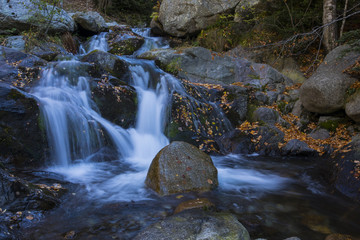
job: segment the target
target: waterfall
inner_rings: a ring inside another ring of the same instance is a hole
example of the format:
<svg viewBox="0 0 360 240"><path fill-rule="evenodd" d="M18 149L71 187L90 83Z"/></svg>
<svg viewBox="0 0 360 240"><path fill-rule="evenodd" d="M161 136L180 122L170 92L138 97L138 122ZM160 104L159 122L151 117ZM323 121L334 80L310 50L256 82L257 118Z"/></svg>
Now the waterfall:
<svg viewBox="0 0 360 240"><path fill-rule="evenodd" d="M91 97L91 91L89 83L92 79L85 70L88 63L83 63L77 60L78 56L74 56L72 60L50 63L43 72L39 85L35 88L33 93L39 100L52 152L50 171L56 172L64 175L67 180L77 183L82 183L87 189L90 197L108 201L128 201L134 198L138 199L147 199L149 194L144 187L144 182L148 168L156 154L170 142L164 134L166 122L167 107L174 91L190 99L192 104L196 104L196 100L186 93L179 80L157 68L153 61L136 59L132 56L118 57L129 64L130 82L137 92L138 104L136 123L134 128L125 129L110 122L102 117ZM106 32L99 35L92 37L85 47L81 47L80 55L96 50L107 51ZM150 37L149 30L141 31L135 31L145 37L145 44L134 55L147 51L155 47L169 47L161 38Z"/></svg>
<svg viewBox="0 0 360 240"><path fill-rule="evenodd" d="M85 64L77 60L77 55L72 60L52 63L43 71L39 86L35 88L33 93L39 101L50 144L53 151L50 170L64 175L68 180L83 183L89 191L90 196L118 200L128 200L134 197L138 199L146 196L143 184L147 170L153 158L160 149L167 145L169 141L163 133L165 124L166 105L169 100L169 95L167 83L168 79L163 74L151 72L155 70L155 64L151 65L145 61L130 59L124 59L130 63L131 83L138 93L138 113L135 128L126 129L115 125L102 117L99 113L95 104L91 98L91 92L89 83L91 79L86 72L78 70ZM86 50L81 46L81 54L95 50L107 51L108 47L106 43L106 32L92 38ZM109 162L105 161L102 151L109 145L116 151L116 157ZM153 79L153 75L157 75L157 79ZM146 41L155 41L150 38ZM146 46L154 46L153 43Z"/></svg>

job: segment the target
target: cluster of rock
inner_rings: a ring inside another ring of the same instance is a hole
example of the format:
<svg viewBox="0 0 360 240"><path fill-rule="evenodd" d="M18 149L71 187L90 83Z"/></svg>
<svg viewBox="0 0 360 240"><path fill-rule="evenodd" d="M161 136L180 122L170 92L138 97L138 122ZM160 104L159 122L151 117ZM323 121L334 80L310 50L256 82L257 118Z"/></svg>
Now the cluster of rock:
<svg viewBox="0 0 360 240"><path fill-rule="evenodd" d="M98 106L102 115L111 121L124 127L129 127L134 125L136 117L137 103L137 97L135 89L128 85L129 79L128 65L116 56L108 52L96 51L85 55L81 58L76 73L58 60L73 59L72 54L65 45L64 41L60 42L31 39L27 36L7 36L4 46L0 46L0 154L0 213L0 239L17 239L22 237L16 235L19 224L30 224L35 219L39 221L44 212L60 204L59 198L65 190L52 186L41 186L35 185L11 174L16 169L32 169L45 166L50 155L44 120L41 116L37 99L27 92L37 85L43 68L50 65L60 73L88 75L92 91L92 97ZM57 13L61 14L62 22L58 24L54 22L49 31L59 33L78 30L84 36L93 34L110 29L98 13L73 14L72 18L62 10ZM0 17L4 18L5 23L1 27L1 32L8 34L16 34L16 31L8 31L14 28L18 31L26 30L37 25L36 19L32 19L33 12L23 6L27 1L0 1ZM117 48L116 55L131 54L139 48L144 39L132 32L129 27L117 25L107 39L110 47ZM75 42L75 49L79 48L80 41L70 35L70 39ZM127 37L114 39L119 34ZM129 47L134 38L137 43ZM30 8L32 3L28 1ZM125 46L121 50L119 46Z"/></svg>
<svg viewBox="0 0 360 240"><path fill-rule="evenodd" d="M358 80L343 72L345 70L354 64L356 60L360 57L359 53L350 50L349 46L344 45L337 48L328 54L315 73L302 85L300 93L300 100L305 109L311 112L322 114L330 114L343 109L349 117L356 122L360 122L360 107L359 103L360 99L359 91L349 92L351 86L358 81Z"/></svg>
<svg viewBox="0 0 360 240"><path fill-rule="evenodd" d="M311 120L327 126L346 120L360 122L360 95L357 89L351 87L357 80L343 72L359 58L360 54L346 51L348 47L342 46L330 53L313 76L298 89L294 86L294 82L266 64L260 64L229 54L220 54L198 47L177 50L169 49L156 50L141 54L140 58L154 60L158 67L181 78L184 88L173 93L170 111L171 118L166 127L166 133L173 143L161 150L152 163L145 183L161 195L192 191L210 191L218 186L217 171L209 157L197 148L212 153L248 153L257 152L264 155L318 156L318 152L300 140L285 141L285 136L278 126L288 127L290 123L282 117L290 112L300 118L294 124L303 130ZM16 198L20 202L28 193L36 211L39 206L53 207L59 202L54 197L24 181L10 175L1 164L9 166L34 167L43 165L48 154L48 149L44 126L36 100L26 93L38 80L41 68L53 61L66 58L70 54L62 44L48 43L26 47L26 39L20 35L7 38L7 47L0 47L0 149L4 149L0 156L0 178L5 185L1 188L0 203L7 204ZM131 54L142 46L144 39L131 31L128 27L116 26L108 36L110 52L96 50L81 57L81 70L92 77L92 96L102 115L114 123L127 128L135 124L137 101L136 90L128 85L130 77L128 64L115 55ZM246 229L230 214L192 210L179 213L153 225L138 235L135 239L164 239L169 237L183 239L195 236L199 239L213 238L250 239ZM206 1L205 6L194 2L186 5L190 10L184 11L184 1L163 0L158 18L153 20L153 26L173 36L182 37L193 34L214 23L220 14L236 10L240 13L260 1ZM354 199L360 200L360 183L356 174L359 170L359 140L354 139L347 153L330 160L332 168L330 178L337 190ZM61 10L58 17L60 21L54 21L49 30L55 32L72 32L77 29L86 36L108 30L109 26L99 14L94 12L69 14ZM40 27L33 19L35 12L23 7L24 1L14 1L0 2L0 17L8 21L0 27L0 31L5 32L15 27L19 32L33 26ZM310 134L315 139L328 139L331 135L328 127L319 127ZM251 134L237 127L245 122L259 122ZM20 185L20 196L13 195ZM200 207L212 205L203 201ZM332 149L328 147L328 152L332 154ZM29 0L27 6L33 6ZM334 119L333 113L339 114ZM191 144L176 141L185 141Z"/></svg>

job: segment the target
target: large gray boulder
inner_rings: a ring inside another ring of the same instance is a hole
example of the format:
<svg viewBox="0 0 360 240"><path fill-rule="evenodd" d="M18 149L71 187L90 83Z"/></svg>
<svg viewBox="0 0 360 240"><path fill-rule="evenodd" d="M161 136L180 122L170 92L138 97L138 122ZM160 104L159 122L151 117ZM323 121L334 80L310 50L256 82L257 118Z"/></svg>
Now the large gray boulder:
<svg viewBox="0 0 360 240"><path fill-rule="evenodd" d="M14 30L18 32L22 31L27 30L31 27L35 27L41 29L45 26L44 21L51 20L49 31L58 33L65 32L73 32L75 29L75 23L68 13L63 10L56 7L53 10L53 7L42 3L34 4L34 1L26 0L0 0L0 19L2 23L0 26L0 33ZM54 14L52 20L48 12L53 12Z"/></svg>
<svg viewBox="0 0 360 240"><path fill-rule="evenodd" d="M332 113L339 110L344 109L345 104L346 90L357 80L342 72L353 64L360 55L359 53L351 52L345 53L350 48L347 46L340 46L329 53L316 71L302 86L300 90L300 99L305 109L311 112L319 113L323 114Z"/></svg>
<svg viewBox="0 0 360 240"><path fill-rule="evenodd" d="M187 35L194 34L207 27L215 23L219 15L223 13L233 11L240 0L229 1L227 0L204 0L200 1L190 0L163 0L160 7L158 19L162 26L164 31L169 34L173 36L179 37L183 37Z"/></svg>
<svg viewBox="0 0 360 240"><path fill-rule="evenodd" d="M76 13L72 16L74 20L80 27L81 29L94 34L102 32L107 31L109 28L102 16L97 12L78 12Z"/></svg>
<svg viewBox="0 0 360 240"><path fill-rule="evenodd" d="M239 222L235 216L228 213L205 212L200 210L192 210L190 211L185 211L160 221L150 226L135 237L134 240L170 239L183 240L218 240L222 239L233 240L251 240L248 232L243 225Z"/></svg>
<svg viewBox="0 0 360 240"><path fill-rule="evenodd" d="M151 51L140 55L139 58L154 60L159 67L166 71L177 75L181 78L194 82L217 84L223 85L238 82L260 89L267 87L271 89L284 91L285 86L293 85L292 81L268 65L254 63L243 58L228 56L223 56L202 47L194 47L192 48L187 48L180 51L176 51L171 49L163 49Z"/></svg>
<svg viewBox="0 0 360 240"><path fill-rule="evenodd" d="M214 165L210 157L191 144L175 141L161 150L153 160L149 169L146 179L146 185L148 186L161 195L166 195L184 192L197 191L202 192L212 190L218 186L217 170Z"/></svg>
<svg viewBox="0 0 360 240"><path fill-rule="evenodd" d="M347 102L345 106L345 110L347 115L348 116L352 119L357 122L360 122L360 91L358 91L350 97Z"/></svg>

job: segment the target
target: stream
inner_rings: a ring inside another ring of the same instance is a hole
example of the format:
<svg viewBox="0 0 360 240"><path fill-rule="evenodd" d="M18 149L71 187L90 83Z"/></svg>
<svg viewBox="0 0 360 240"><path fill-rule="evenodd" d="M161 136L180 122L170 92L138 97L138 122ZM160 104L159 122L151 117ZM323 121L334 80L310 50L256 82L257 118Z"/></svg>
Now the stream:
<svg viewBox="0 0 360 240"><path fill-rule="evenodd" d="M219 174L219 186L216 191L205 193L191 193L160 197L145 187L144 183L148 168L156 153L170 142L164 134L167 116L167 107L173 91L187 95L179 80L157 68L153 61L136 59L136 55L155 48L169 48L168 44L161 38L151 37L148 29L134 29L135 32L145 37L145 44L132 56L120 57L130 64L131 82L138 95L138 112L135 127L127 129L115 125L102 117L92 99L88 75L76 70L81 63L76 55L70 60L52 63L43 71L40 83L32 93L39 101L46 126L49 142L52 148L52 154L48 168L42 170L22 173L33 182L46 183L58 182L70 191L64 197L61 205L48 213L34 224L25 227L24 233L25 239L63 239L70 231L75 234L74 239L130 239L146 227L155 222L173 214L175 207L181 202L198 197L208 197L219 210L228 211L236 215L248 230L253 238L280 239L296 236L302 239L324 239L326 235L336 232L360 237L360 210L359 205L336 194L330 194L326 186L314 172L315 167L312 159L267 158L255 155L233 155L212 157ZM106 32L94 37L87 49L81 46L80 55L96 50L107 51Z"/></svg>

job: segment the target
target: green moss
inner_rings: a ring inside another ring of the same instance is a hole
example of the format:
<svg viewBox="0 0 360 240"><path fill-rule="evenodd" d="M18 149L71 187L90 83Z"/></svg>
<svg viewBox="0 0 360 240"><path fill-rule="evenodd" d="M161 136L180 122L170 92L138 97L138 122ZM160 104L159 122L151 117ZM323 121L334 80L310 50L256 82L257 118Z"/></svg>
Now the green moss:
<svg viewBox="0 0 360 240"><path fill-rule="evenodd" d="M322 128L332 132L336 131L337 128L339 124L339 121L335 120L329 120L319 123L319 126Z"/></svg>
<svg viewBox="0 0 360 240"><path fill-rule="evenodd" d="M169 139L173 139L177 136L179 132L178 127L179 129L179 124L177 123L178 122L172 121L168 124L167 130Z"/></svg>
<svg viewBox="0 0 360 240"><path fill-rule="evenodd" d="M115 44L111 50L109 52L113 54L120 55L130 55L134 52L136 51L136 46L135 46L133 41L131 40L123 40L125 41L121 41L119 44Z"/></svg>
<svg viewBox="0 0 360 240"><path fill-rule="evenodd" d="M347 89L346 94L346 102L348 102L352 100L357 94L360 94L360 89L355 88L351 88L351 87Z"/></svg>
<svg viewBox="0 0 360 240"><path fill-rule="evenodd" d="M22 99L26 99L26 97L22 93L15 89L11 89L9 95L8 93L8 98L15 100Z"/></svg>
<svg viewBox="0 0 360 240"><path fill-rule="evenodd" d="M251 74L249 74L248 77L254 79L260 80L261 79L259 75Z"/></svg>
<svg viewBox="0 0 360 240"><path fill-rule="evenodd" d="M43 139L46 135L46 127L43 116L40 113L37 119L38 125L38 126L40 130L42 135L43 135Z"/></svg>
<svg viewBox="0 0 360 240"><path fill-rule="evenodd" d="M246 119L250 122L254 122L255 121L254 116L255 115L253 115L255 111L258 107L257 105L252 104L248 104Z"/></svg>
<svg viewBox="0 0 360 240"><path fill-rule="evenodd" d="M285 113L286 111L286 105L288 105L284 102L282 101L278 103L278 107L281 112L281 113Z"/></svg>
<svg viewBox="0 0 360 240"><path fill-rule="evenodd" d="M175 75L181 70L181 59L179 56L178 58L174 58L170 63L165 66L165 71Z"/></svg>

